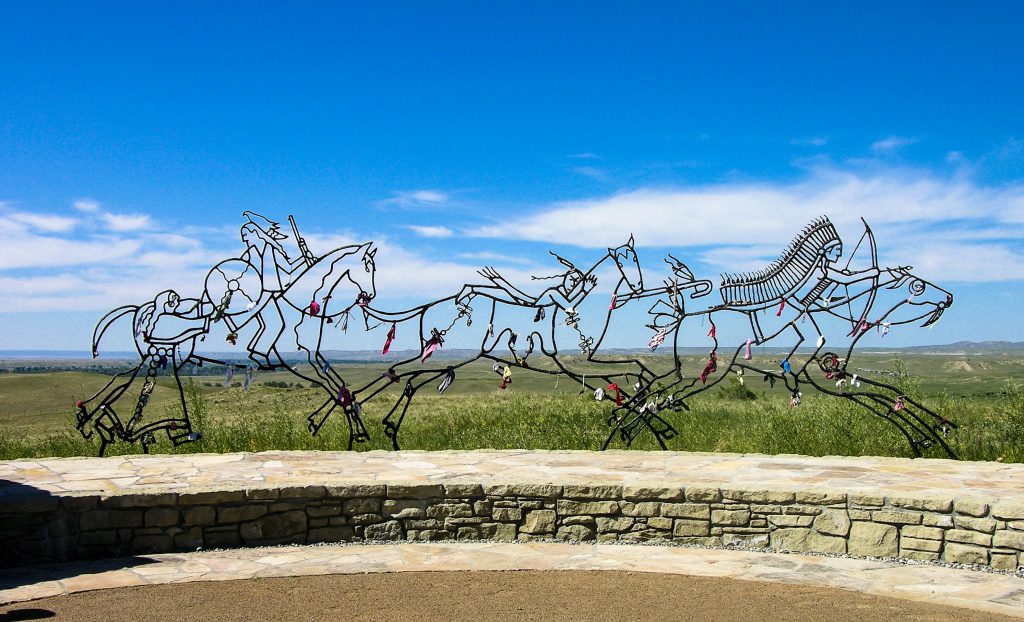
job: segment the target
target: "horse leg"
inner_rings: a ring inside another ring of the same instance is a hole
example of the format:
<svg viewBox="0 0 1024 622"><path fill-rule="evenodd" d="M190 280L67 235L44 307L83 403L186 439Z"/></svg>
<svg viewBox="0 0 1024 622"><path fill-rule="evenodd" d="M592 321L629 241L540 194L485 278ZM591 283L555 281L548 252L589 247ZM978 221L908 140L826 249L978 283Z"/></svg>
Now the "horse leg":
<svg viewBox="0 0 1024 622"><path fill-rule="evenodd" d="M407 382L402 394L385 417L382 422L385 432L385 436L391 439L395 451L400 450L398 439L398 433L411 403L411 400L417 389L410 380ZM394 422L392 418L398 410L401 405L401 411Z"/></svg>
<svg viewBox="0 0 1024 622"><path fill-rule="evenodd" d="M82 400L82 404L76 412L77 426L80 432L88 441L92 436L92 432L85 431L85 425L96 417L99 412L106 409L108 404L114 403L127 389L134 380L142 366L142 362L132 369L115 375L99 390L86 400ZM97 406L90 411L84 406L95 400L115 383L117 379L127 375L131 376L127 380L110 390Z"/></svg>
<svg viewBox="0 0 1024 622"><path fill-rule="evenodd" d="M312 435L316 436L325 423L329 416L338 405L337 400L332 397L327 400L316 410L307 417L308 423L308 428Z"/></svg>

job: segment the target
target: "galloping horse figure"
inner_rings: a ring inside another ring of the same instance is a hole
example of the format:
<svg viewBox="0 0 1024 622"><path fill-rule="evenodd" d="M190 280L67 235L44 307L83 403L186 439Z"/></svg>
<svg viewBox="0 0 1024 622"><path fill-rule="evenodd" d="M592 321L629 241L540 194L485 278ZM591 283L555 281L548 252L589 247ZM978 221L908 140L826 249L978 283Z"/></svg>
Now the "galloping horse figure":
<svg viewBox="0 0 1024 622"><path fill-rule="evenodd" d="M386 435L398 450L398 432L415 393L427 384L440 380L439 390L443 391L454 379L455 370L482 358L493 361L495 371L503 372L502 388L506 387L512 369L518 367L545 374L573 373L558 356L560 335L568 334L588 361L607 363L629 363L632 359L597 361L594 357L604 339L615 304L610 305L602 328L588 335L581 326L580 306L586 302L597 286L600 271L609 263L618 275L610 291L613 297L639 294L644 288L638 258L631 238L625 245L610 249L585 272L558 255L553 255L566 270L553 276L534 280L540 281L554 279L557 283L536 294L530 294L513 284L490 267L479 271L491 283L466 285L456 294L426 305L395 313L367 307L366 314L379 321L393 323L395 332L400 324L413 326L419 342L418 354L391 365L386 373L352 393L367 400L382 392L392 383L404 381L402 393L383 421ZM447 365L427 366L426 362L456 327L461 340L479 344L478 354ZM535 351L555 362L556 370L536 368L530 365L529 358ZM487 322L473 323L473 304L480 308ZM593 374L594 378L611 378L611 375ZM504 344L508 354L497 351Z"/></svg>
<svg viewBox="0 0 1024 622"><path fill-rule="evenodd" d="M952 294L911 274L909 267L878 268L874 237L866 222L864 237L870 242L872 267L859 271L834 267L841 245L826 217L811 224L793 243L782 258L767 270L750 275L724 277L720 291L724 303L696 311L686 311L677 294L660 287L662 296L649 311L656 321L650 327L673 335L674 348L678 345L679 331L685 318L703 316L710 321L711 354L699 376L679 377L668 387L668 396L653 401L654 409L685 407L686 399L712 388L733 372L737 377L760 376L773 384L781 380L791 393L793 405L799 404L801 383L807 383L824 393L849 399L890 422L905 436L914 454L937 443L949 457L956 457L944 437L956 425L888 384L847 372L847 366L855 345L871 329L886 333L893 326L922 322L922 327L935 323L953 302ZM719 366L717 351L723 337L715 329L715 320L725 312L742 314L751 328L750 339L739 341L725 366ZM751 347L773 343L789 346L777 369L761 369L751 364ZM647 413L636 416L617 416L617 425L605 445L618 433L629 444L643 424ZM843 356L824 350L829 330L850 339ZM810 340L816 346L803 363L791 360L800 345ZM879 294L892 299L875 311ZM862 383L871 386L871 391L855 391ZM823 374L827 383L819 382L817 374ZM839 319L840 331L832 330ZM820 277L812 277L820 269Z"/></svg>

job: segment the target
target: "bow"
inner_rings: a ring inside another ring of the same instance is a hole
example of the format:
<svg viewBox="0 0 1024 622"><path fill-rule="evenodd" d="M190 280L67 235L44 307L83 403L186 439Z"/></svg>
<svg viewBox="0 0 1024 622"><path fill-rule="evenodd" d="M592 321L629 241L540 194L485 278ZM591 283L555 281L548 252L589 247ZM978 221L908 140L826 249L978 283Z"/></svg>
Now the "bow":
<svg viewBox="0 0 1024 622"><path fill-rule="evenodd" d="M877 290L879 285L880 273L878 269L878 259L876 241L870 227L862 216L861 220L864 226L864 231L849 257L843 270L847 271L853 259L864 240L868 240L871 254L872 266L876 271L875 275L872 277L867 299L859 319L855 321L850 306L849 286L845 285L848 309L850 313L851 331L849 336L854 336L864 325L867 320L877 294Z"/></svg>

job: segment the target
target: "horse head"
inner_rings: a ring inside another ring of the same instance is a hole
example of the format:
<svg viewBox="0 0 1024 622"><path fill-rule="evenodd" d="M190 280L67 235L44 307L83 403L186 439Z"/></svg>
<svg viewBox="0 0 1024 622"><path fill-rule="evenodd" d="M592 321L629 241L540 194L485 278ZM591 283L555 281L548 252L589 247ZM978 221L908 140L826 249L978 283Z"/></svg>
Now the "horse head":
<svg viewBox="0 0 1024 622"><path fill-rule="evenodd" d="M634 247L634 240L632 234L630 238L624 245L614 248L608 248L608 256L614 260L622 278L629 288L632 293L639 294L643 292L643 279L638 257Z"/></svg>
<svg viewBox="0 0 1024 622"><path fill-rule="evenodd" d="M929 326L938 321L945 310L953 304L953 297L951 293L913 274L910 265L892 268L886 268L881 271L883 281L879 285L880 290L883 286L886 292L891 292L898 299L886 313L881 320L893 325L908 324L923 320L922 326Z"/></svg>

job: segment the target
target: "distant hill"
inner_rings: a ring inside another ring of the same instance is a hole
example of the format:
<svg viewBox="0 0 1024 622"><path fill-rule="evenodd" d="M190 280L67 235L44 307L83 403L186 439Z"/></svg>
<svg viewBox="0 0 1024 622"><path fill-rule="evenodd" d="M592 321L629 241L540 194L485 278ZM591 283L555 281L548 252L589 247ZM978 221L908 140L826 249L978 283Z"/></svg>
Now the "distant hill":
<svg viewBox="0 0 1024 622"><path fill-rule="evenodd" d="M915 346L898 348L898 350L911 353L926 354L960 355L977 354L1012 353L1024 352L1024 342L996 341L984 341L980 342L962 341L951 344L943 345Z"/></svg>

